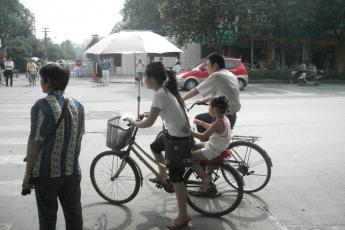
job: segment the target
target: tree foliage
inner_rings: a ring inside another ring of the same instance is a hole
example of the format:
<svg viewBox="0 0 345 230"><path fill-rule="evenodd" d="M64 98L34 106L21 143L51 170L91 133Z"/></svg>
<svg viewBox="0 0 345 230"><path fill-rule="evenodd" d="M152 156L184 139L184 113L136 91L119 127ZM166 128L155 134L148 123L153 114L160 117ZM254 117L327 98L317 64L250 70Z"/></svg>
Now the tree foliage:
<svg viewBox="0 0 345 230"><path fill-rule="evenodd" d="M95 44L100 40L99 36L96 34L94 35L92 35L91 41L88 43L85 49L86 50Z"/></svg>
<svg viewBox="0 0 345 230"><path fill-rule="evenodd" d="M159 0L126 0L124 4L124 8L121 12L123 18L122 22L116 25L115 26L112 32L117 32L121 30L151 30L156 33L164 35L165 31L162 26L159 9Z"/></svg>
<svg viewBox="0 0 345 230"><path fill-rule="evenodd" d="M180 45L182 45L188 42L192 42L207 43L215 45L222 43L225 33L230 31L233 32L233 24L236 18L234 5L234 1L230 0L188 0L190 1L178 0L173 1L165 0L161 0L160 10L161 14L161 18L168 33L168 35L175 37Z"/></svg>
<svg viewBox="0 0 345 230"><path fill-rule="evenodd" d="M237 38L240 39L248 37L255 38L272 38L272 24L270 21L270 16L273 4L272 0L259 1L253 0L242 1L238 0L235 2L236 6L234 10L237 17L235 24L238 29L236 35Z"/></svg>
<svg viewBox="0 0 345 230"><path fill-rule="evenodd" d="M74 60L76 57L76 52L72 43L70 40L65 40L67 41L63 41L60 45L62 53L62 57L60 58L64 59L69 60Z"/></svg>
<svg viewBox="0 0 345 230"><path fill-rule="evenodd" d="M335 0L331 1L323 0L315 0L314 2L315 10L314 15L316 19L317 25L322 31L327 31L331 33L336 40L343 42L345 41L345 1L341 0Z"/></svg>
<svg viewBox="0 0 345 230"><path fill-rule="evenodd" d="M11 40L15 39L19 36L28 37L32 36L32 32L34 27L34 17L32 13L27 9L17 0L0 0L0 38L2 42L3 47L7 47Z"/></svg>

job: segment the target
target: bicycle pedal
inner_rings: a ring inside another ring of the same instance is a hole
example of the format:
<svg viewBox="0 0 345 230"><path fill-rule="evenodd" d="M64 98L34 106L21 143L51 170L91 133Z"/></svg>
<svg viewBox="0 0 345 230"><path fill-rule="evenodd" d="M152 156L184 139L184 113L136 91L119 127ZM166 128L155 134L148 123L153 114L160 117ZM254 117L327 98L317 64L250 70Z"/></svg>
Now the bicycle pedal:
<svg viewBox="0 0 345 230"><path fill-rule="evenodd" d="M163 185L160 183L156 183L156 187L159 189L162 189Z"/></svg>

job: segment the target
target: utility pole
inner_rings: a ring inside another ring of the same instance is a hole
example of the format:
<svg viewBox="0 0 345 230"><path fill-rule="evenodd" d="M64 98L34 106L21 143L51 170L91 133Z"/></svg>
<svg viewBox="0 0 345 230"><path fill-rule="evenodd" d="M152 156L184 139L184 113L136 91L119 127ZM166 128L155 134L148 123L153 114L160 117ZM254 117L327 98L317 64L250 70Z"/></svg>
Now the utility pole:
<svg viewBox="0 0 345 230"><path fill-rule="evenodd" d="M45 56L44 54L45 57L45 61L47 62L47 34L49 31L50 33L49 28L42 28L42 32L44 33L45 49L45 54L44 52Z"/></svg>

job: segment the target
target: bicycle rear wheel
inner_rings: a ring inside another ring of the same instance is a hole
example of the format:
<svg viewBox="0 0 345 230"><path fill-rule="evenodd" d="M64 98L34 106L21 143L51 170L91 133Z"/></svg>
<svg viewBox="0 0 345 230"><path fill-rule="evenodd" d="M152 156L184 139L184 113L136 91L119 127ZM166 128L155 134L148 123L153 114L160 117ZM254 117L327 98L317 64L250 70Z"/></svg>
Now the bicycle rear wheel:
<svg viewBox="0 0 345 230"><path fill-rule="evenodd" d="M229 213L235 209L240 203L242 199L243 195L243 185L241 177L237 171L232 166L222 163L214 167L216 168L212 170L212 180L209 186L207 193L203 194L199 194L199 189L201 180L194 171L190 168L186 173L184 177L187 189L188 194L188 198L187 202L193 209L200 213L208 216L212 216L216 217L224 215ZM237 187L233 187L234 183ZM228 180L232 182L229 184Z"/></svg>
<svg viewBox="0 0 345 230"><path fill-rule="evenodd" d="M137 194L139 190L140 186L140 179L138 170L135 165L131 158L122 156L125 155L121 152L107 151L101 153L95 157L91 164L90 173L92 184L98 194L103 198L109 202L115 204L121 204L126 203L132 200Z"/></svg>
<svg viewBox="0 0 345 230"><path fill-rule="evenodd" d="M231 149L232 153L231 156L225 159L225 162L230 164L236 169L237 169L242 177L244 184L243 189L245 193L249 193L256 192L262 189L266 186L270 179L271 175L271 169L272 165L270 157L267 154L262 148L255 144L250 142L242 141L235 141L229 145L228 149Z"/></svg>

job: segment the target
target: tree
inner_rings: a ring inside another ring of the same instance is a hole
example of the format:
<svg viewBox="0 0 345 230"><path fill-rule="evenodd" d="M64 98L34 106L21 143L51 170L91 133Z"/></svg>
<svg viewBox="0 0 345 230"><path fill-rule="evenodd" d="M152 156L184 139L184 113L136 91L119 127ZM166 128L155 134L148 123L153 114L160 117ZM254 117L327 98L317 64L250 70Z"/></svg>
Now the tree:
<svg viewBox="0 0 345 230"><path fill-rule="evenodd" d="M234 31L233 24L236 18L234 12L234 6L233 1L227 0L205 0L201 1L197 0L191 0L187 1L183 0L177 0L173 1L165 0L161 0L160 10L161 14L161 18L169 36L174 37L177 39L178 44L182 45L191 42L197 42L203 44L207 43L219 50L221 44L229 42L230 41L224 41L226 36L228 39Z"/></svg>
<svg viewBox="0 0 345 230"><path fill-rule="evenodd" d="M85 49L86 50L98 42L100 39L98 34L94 34L94 36L93 34L90 42L89 42Z"/></svg>
<svg viewBox="0 0 345 230"><path fill-rule="evenodd" d="M67 41L62 42L60 46L61 48L62 53L62 57L60 58L64 59L69 60L74 60L76 57L76 53L74 49L74 47L71 41L69 40L65 40Z"/></svg>
<svg viewBox="0 0 345 230"><path fill-rule="evenodd" d="M251 46L251 68L253 68L254 50L254 39L266 39L270 37L270 33L269 32L271 28L271 23L268 16L272 6L272 0L264 0L260 1L252 0L245 1L237 1L236 6L235 13L238 18L236 25L239 31L236 34L236 39L239 40L245 39L249 37Z"/></svg>
<svg viewBox="0 0 345 230"><path fill-rule="evenodd" d="M48 60L52 61L56 61L60 59L62 59L63 55L62 49L61 49L60 45L56 44L54 44L48 37L47 42L47 56Z"/></svg>
<svg viewBox="0 0 345 230"><path fill-rule="evenodd" d="M123 22L119 22L117 23L116 23L111 32L111 34L120 32L122 29L124 25L123 26Z"/></svg>
<svg viewBox="0 0 345 230"><path fill-rule="evenodd" d="M3 47L7 47L10 41L14 39L19 36L29 37L33 34L34 22L34 17L31 12L27 9L17 0L0 0L0 38L2 42Z"/></svg>
<svg viewBox="0 0 345 230"><path fill-rule="evenodd" d="M121 12L123 19L121 23L114 27L113 32L118 31L122 29L129 30L151 30L159 34L164 35L165 31L163 28L160 16L159 7L159 1L155 0L126 0L124 4L124 8Z"/></svg>
<svg viewBox="0 0 345 230"><path fill-rule="evenodd" d="M336 41L337 42L336 47L336 63L338 71L340 72L344 70L345 59L344 55L345 51L345 1L341 0L335 0L331 1L323 0L314 0L315 10L315 16L317 24L316 24L319 28L325 34L331 34Z"/></svg>

